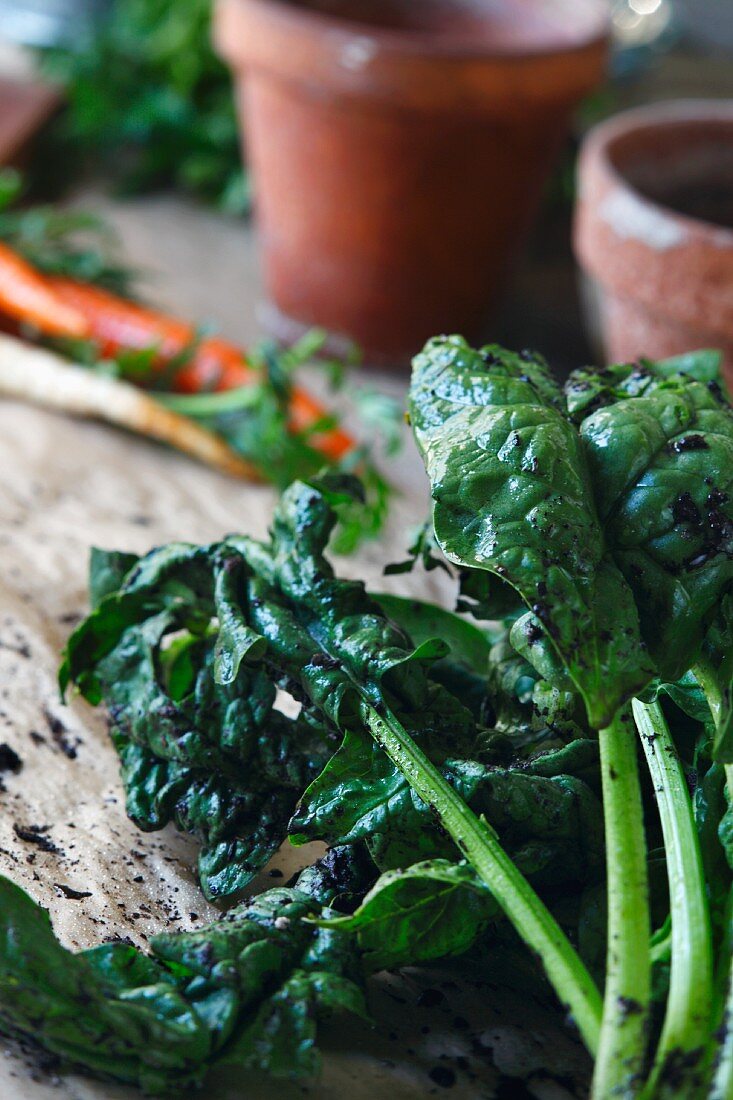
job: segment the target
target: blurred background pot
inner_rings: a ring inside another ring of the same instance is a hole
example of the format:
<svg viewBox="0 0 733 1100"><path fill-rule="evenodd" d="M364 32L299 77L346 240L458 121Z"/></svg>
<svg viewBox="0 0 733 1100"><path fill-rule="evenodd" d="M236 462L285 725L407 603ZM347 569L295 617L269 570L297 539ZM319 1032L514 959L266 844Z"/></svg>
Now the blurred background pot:
<svg viewBox="0 0 733 1100"><path fill-rule="evenodd" d="M733 101L689 101L665 103L626 112L599 126L586 138L579 163L579 194L574 233L576 255L585 274L585 294L590 325L608 361L628 361L640 356L663 357L699 347L719 347L725 354L729 381L733 379Z"/></svg>
<svg viewBox="0 0 733 1100"><path fill-rule="evenodd" d="M369 362L392 366L406 362L427 337L439 331L460 331L473 338L481 335L511 259L531 220L576 102L602 77L606 45L606 6L597 0L401 0L218 0L215 23L216 46L234 71L255 196L271 322L287 338L314 324L358 342Z"/></svg>

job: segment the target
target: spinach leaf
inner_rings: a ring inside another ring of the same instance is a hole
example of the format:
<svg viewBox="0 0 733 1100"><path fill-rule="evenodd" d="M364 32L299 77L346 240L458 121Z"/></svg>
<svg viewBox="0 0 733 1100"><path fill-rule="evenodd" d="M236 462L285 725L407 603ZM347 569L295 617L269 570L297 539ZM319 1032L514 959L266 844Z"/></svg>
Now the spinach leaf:
<svg viewBox="0 0 733 1100"><path fill-rule="evenodd" d="M597 513L589 470L578 431L564 414L562 396L543 362L514 355L495 346L474 352L461 337L431 340L415 361L409 402L413 427L431 481L436 538L449 560L463 566L490 571L513 586L538 620L586 704L592 726L608 725L620 705L649 681L654 671L640 637L638 616L631 591L609 553Z"/></svg>
<svg viewBox="0 0 733 1100"><path fill-rule="evenodd" d="M589 367L573 371L565 385L564 390L568 412L579 423L597 408L624 398L641 396L650 392L667 379L685 375L688 379L711 385L713 389L721 389L720 375L722 356L719 351L707 349L693 352L654 362L644 358L636 363L617 364L601 369Z"/></svg>
<svg viewBox="0 0 733 1100"><path fill-rule="evenodd" d="M573 691L573 683L551 642L538 617L531 612L527 612L515 619L509 632L509 641L511 646L524 661L535 670L538 675L563 691Z"/></svg>
<svg viewBox="0 0 733 1100"><path fill-rule="evenodd" d="M478 675L485 676L489 666L491 640L487 633L453 613L439 606L415 599L375 592L372 597L387 617L397 624L417 646L435 638L440 638L449 646L451 659L462 664Z"/></svg>
<svg viewBox="0 0 733 1100"><path fill-rule="evenodd" d="M445 687L468 708L478 721L486 714L488 685L487 676L490 662L491 644L488 633L455 614L438 606L414 599L379 593L372 596L390 620L394 622L419 646L437 637L449 646L450 652L447 656L432 663L429 670L430 678Z"/></svg>
<svg viewBox="0 0 733 1100"><path fill-rule="evenodd" d="M64 1068L85 1070L97 1076L138 1085L151 1094L173 1093L202 1082L211 1064L226 1061L292 1076L312 1073L319 1063L314 1045L317 1016L330 1009L345 1009L365 1015L358 957L351 938L338 930L314 930L310 917L331 915L306 895L287 889L272 890L201 931L158 935L151 940L152 956L142 955L136 948L117 942L74 954L55 940L47 913L7 879L0 879L0 1030L33 1042L60 1058Z"/></svg>
<svg viewBox="0 0 733 1100"><path fill-rule="evenodd" d="M695 661L721 597L733 579L733 411L718 391L688 375L657 376L652 365L644 369L649 383L641 396L619 398L587 416L578 427L593 481L598 512L614 559L633 591L645 639L661 676L671 682L681 677Z"/></svg>
<svg viewBox="0 0 733 1100"><path fill-rule="evenodd" d="M683 713L695 721L703 724L711 722L711 712L704 691L692 671L686 673L678 680L672 683L656 680L652 682L640 697L642 701L650 703L657 701L660 697L665 695L669 697Z"/></svg>
<svg viewBox="0 0 733 1100"><path fill-rule="evenodd" d="M309 895L320 903L340 911L352 912L375 883L378 872L365 844L354 844L333 846L315 863L303 869L296 877L294 884L299 892Z"/></svg>
<svg viewBox="0 0 733 1100"><path fill-rule="evenodd" d="M99 606L103 599L120 588L126 576L140 560L138 555L116 551L107 551L93 546L90 553L89 576L89 585L90 603L93 609Z"/></svg>
<svg viewBox="0 0 733 1100"><path fill-rule="evenodd" d="M642 631L664 682L680 684L692 664L712 710L716 728L714 751L718 760L733 761L733 727L730 608L733 573L733 506L730 499L733 464L733 413L719 379L720 354L704 351L656 363L648 361L614 367L603 372L575 371L566 388L569 409L577 420L593 475L600 514L616 561L633 590L640 615Z"/></svg>
<svg viewBox="0 0 733 1100"><path fill-rule="evenodd" d="M252 574L247 590L251 624L268 642L267 659L283 686L296 687L337 726L355 719L361 697L376 704L389 695L402 710L420 711L429 728L434 708L437 720L446 722L442 712L451 710L453 736L473 727L470 713L430 680L425 667L448 653L448 646L439 639L430 639L415 647L407 636L383 614L378 604L366 594L363 583L338 579L323 555L336 521L329 488L296 482L284 494L275 513L272 542L267 546L244 537L232 537L226 541L227 548L241 553ZM424 704L428 695L435 699L435 707Z"/></svg>
<svg viewBox="0 0 733 1100"><path fill-rule="evenodd" d="M319 921L320 926L355 932L368 970L375 971L460 954L468 950L490 923L498 917L499 910L491 894L468 865L437 859L416 864L404 870L391 871L382 875L353 914Z"/></svg>
<svg viewBox="0 0 733 1100"><path fill-rule="evenodd" d="M208 618L199 606L199 599L211 602L213 584L209 565L210 549L183 543L173 543L154 550L135 562L118 589L110 589L116 578L114 572L110 572L107 579L99 581L103 560L108 570L112 557L103 559L98 555L92 560L94 608L90 616L81 623L68 639L59 673L59 684L63 694L72 681L90 703L97 704L102 699L101 686L94 672L97 663L113 650L129 627L157 612L169 609L176 622L182 626L204 626ZM103 591L107 593L97 604L96 599Z"/></svg>
<svg viewBox="0 0 733 1100"><path fill-rule="evenodd" d="M218 638L207 637L197 642L194 679L173 697L159 682L158 670L163 662L162 647L175 622L167 610L125 631L118 646L96 665L95 673L110 712L110 732L119 755L128 815L143 830L161 830L171 819L183 831L194 834L203 844L198 867L203 892L210 898L227 896L241 889L264 866L287 836L287 825L302 792L329 755L316 727L274 711L275 690L262 668L241 664L233 681L218 683L223 645L229 643L239 656L242 644L224 618Z"/></svg>
<svg viewBox="0 0 733 1100"><path fill-rule="evenodd" d="M319 1059L315 1044L317 1019L327 1011L344 1010L367 1017L362 988L362 968L353 939L337 930L314 929L311 919L332 914L299 890L281 888L268 891L227 915L221 922L192 933L158 935L152 940L153 953L175 972L187 975L180 981L185 995L207 1019L217 1021L221 985L230 985L237 995L236 1012L229 1015L229 1025L219 1038L219 1047L226 1038L221 1060L241 1067L264 1070L276 1076L309 1076L318 1073Z"/></svg>
<svg viewBox="0 0 733 1100"><path fill-rule="evenodd" d="M440 737L419 738L443 773L477 814L483 814L497 831L503 845L526 875L536 884L570 883L596 877L602 870L602 835L600 805L584 779L572 774L579 766L586 775L597 767L597 748L593 742L574 742L574 754L544 753L504 768L472 758L450 758L440 744ZM422 859L450 857L454 847L436 826L430 809L364 733L349 730L339 751L306 791L290 825L295 844L318 839L335 844L366 840L378 865L386 870L404 866L418 854Z"/></svg>
<svg viewBox="0 0 733 1100"><path fill-rule="evenodd" d="M239 891L267 862L287 836L287 826L301 793L329 757L321 731L311 722L289 719L274 709L276 691L262 667L248 663L261 657L265 643L247 624L239 599L243 583L241 558L212 549L198 554L179 547L170 555L158 551L128 572L117 591L109 591L69 642L68 661L79 662L77 681L103 696L110 713L110 732L119 755L128 815L142 830L160 830L170 821L200 839L199 876L206 897L223 897ZM96 553L92 561L94 583L109 588L127 562ZM213 616L218 623L218 635L206 633ZM197 627L197 634L181 631L185 625Z"/></svg>

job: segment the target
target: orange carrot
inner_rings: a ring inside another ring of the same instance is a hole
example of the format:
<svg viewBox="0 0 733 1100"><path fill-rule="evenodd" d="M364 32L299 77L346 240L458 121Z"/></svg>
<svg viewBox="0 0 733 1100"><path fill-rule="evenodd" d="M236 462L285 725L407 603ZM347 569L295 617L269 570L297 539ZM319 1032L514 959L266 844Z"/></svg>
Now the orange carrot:
<svg viewBox="0 0 733 1100"><path fill-rule="evenodd" d="M65 305L82 315L89 328L90 337L98 343L103 354L110 357L122 350L144 350L153 347L157 349L156 365L162 368L192 344L196 335L194 326L160 312L137 305L99 288L58 277L48 278L48 285ZM243 351L235 345L217 337L209 337L200 341L193 350L191 358L175 374L173 385L177 392L188 393L229 390L250 384L258 378L258 372L249 364ZM289 424L292 431L306 431L325 416L325 408L306 391L296 386L292 391ZM339 428L313 433L310 443L328 458L336 461L355 448L350 436Z"/></svg>
<svg viewBox="0 0 733 1100"><path fill-rule="evenodd" d="M89 336L89 327L85 317L72 306L64 302L43 277L23 259L6 246L0 243L0 312L13 320L31 325L48 335L79 338Z"/></svg>

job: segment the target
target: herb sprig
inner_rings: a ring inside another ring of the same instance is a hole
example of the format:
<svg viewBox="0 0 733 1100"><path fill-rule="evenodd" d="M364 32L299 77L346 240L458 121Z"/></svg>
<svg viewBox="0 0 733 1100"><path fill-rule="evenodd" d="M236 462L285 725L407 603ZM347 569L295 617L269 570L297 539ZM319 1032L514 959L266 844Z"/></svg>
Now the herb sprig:
<svg viewBox="0 0 733 1100"><path fill-rule="evenodd" d="M228 212L241 213L248 208L249 197L241 157L231 78L223 63L216 57L211 44L211 5L209 0L115 0L86 43L75 41L73 48L55 47L40 54L41 71L64 86L69 104L51 134L56 159L63 157L65 163L101 163L114 177L123 193L133 194L161 187L172 187L194 194Z"/></svg>
<svg viewBox="0 0 733 1100"><path fill-rule="evenodd" d="M119 242L109 225L102 219L85 211L58 209L52 206L19 205L24 196L25 182L22 175L13 168L0 169L0 242L7 245L45 275L60 275L101 286L110 291L130 297L138 275L121 261L119 254Z"/></svg>

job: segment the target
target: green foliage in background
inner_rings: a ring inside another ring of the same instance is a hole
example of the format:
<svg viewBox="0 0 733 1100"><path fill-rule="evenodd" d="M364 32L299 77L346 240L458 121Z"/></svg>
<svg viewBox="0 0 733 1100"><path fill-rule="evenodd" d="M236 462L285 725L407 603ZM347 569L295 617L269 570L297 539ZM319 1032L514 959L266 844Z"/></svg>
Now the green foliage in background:
<svg viewBox="0 0 733 1100"><path fill-rule="evenodd" d="M224 64L215 56L211 44L211 0L116 0L109 15L88 42L74 48L58 47L42 53L41 69L66 87L69 105L52 134L54 145L58 142L66 163L78 163L78 154L88 154L110 170L125 193L135 193L168 185L197 195L232 213L245 210L247 199L230 78Z"/></svg>

